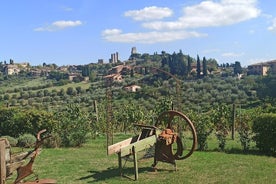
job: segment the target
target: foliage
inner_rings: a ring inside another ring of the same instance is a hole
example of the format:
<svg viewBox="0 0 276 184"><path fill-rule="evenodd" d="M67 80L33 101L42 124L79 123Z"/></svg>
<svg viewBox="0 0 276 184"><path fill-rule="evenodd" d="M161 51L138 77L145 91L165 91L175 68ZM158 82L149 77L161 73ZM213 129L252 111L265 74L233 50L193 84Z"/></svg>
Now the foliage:
<svg viewBox="0 0 276 184"><path fill-rule="evenodd" d="M141 107L132 103L128 103L128 104L121 105L119 110L114 112L115 120L116 118L115 129L116 129L126 133L126 132L131 130L132 129L134 124L145 124L145 122L146 118L145 113Z"/></svg>
<svg viewBox="0 0 276 184"><path fill-rule="evenodd" d="M197 55L197 69L196 67L197 78L200 78L201 74L201 65L199 55Z"/></svg>
<svg viewBox="0 0 276 184"><path fill-rule="evenodd" d="M33 147L36 141L36 137L34 135L30 134L24 134L18 137L18 141L17 146L26 148L30 148Z"/></svg>
<svg viewBox="0 0 276 184"><path fill-rule="evenodd" d="M203 57L202 66L203 64L203 76L207 76L208 73L207 68L207 61L205 57Z"/></svg>
<svg viewBox="0 0 276 184"><path fill-rule="evenodd" d="M215 129L215 134L218 140L219 144L218 147L219 145L220 150L224 150L226 143L226 138L228 134L231 115L230 117L231 111L229 107L223 104L221 104L219 105L213 109L213 111L211 115L212 121L214 123Z"/></svg>
<svg viewBox="0 0 276 184"><path fill-rule="evenodd" d="M257 80L257 92L258 96L262 99L267 99L267 101L271 101L275 103L276 97L276 92L275 94L276 88L276 74L269 74L268 76L262 77Z"/></svg>
<svg viewBox="0 0 276 184"><path fill-rule="evenodd" d="M188 115L194 124L197 133L198 149L200 151L204 151L208 149L208 143L207 141L209 136L212 132L214 127L213 128L213 124L211 121L210 114L208 113L202 113L200 114L193 111L188 114Z"/></svg>
<svg viewBox="0 0 276 184"><path fill-rule="evenodd" d="M276 152L276 138L275 140L276 134L276 114L269 113L265 113L259 116L255 119L254 120L252 129L255 134L254 139L256 142L256 146L262 151L266 153Z"/></svg>
<svg viewBox="0 0 276 184"><path fill-rule="evenodd" d="M90 128L91 126L91 133L93 138L96 138L96 136L101 134L105 133L106 129L106 118L107 120L106 111L106 103L97 103L99 102L95 100L93 103L94 107L93 111L90 113L91 123Z"/></svg>
<svg viewBox="0 0 276 184"><path fill-rule="evenodd" d="M5 138L9 141L9 144L13 147L15 147L17 145L18 141L16 138L9 136L2 136Z"/></svg>
<svg viewBox="0 0 276 184"><path fill-rule="evenodd" d="M239 61L236 61L234 65L234 73L235 75L240 74L242 74L242 69L241 65Z"/></svg>
<svg viewBox="0 0 276 184"><path fill-rule="evenodd" d="M240 141L244 151L248 151L250 147L250 143L252 139L251 140L252 134L252 132L250 122L251 118L249 114L245 113L244 114L240 114L237 119L237 128L236 128L238 132Z"/></svg>
<svg viewBox="0 0 276 184"><path fill-rule="evenodd" d="M177 96L177 108L187 112L197 112L197 117L194 117L199 134L198 136L200 149L206 149L208 133L212 128L216 129L216 134L222 149L225 145L229 129L229 114L220 113L221 109L217 108L221 103L227 106L232 103L243 104L243 108L248 109L253 107L262 106L264 112L276 112L274 93L274 79L272 74L266 77L261 77L257 81L255 76L244 76L239 79L232 74L241 70L239 61L234 64L224 64L218 68L216 60L203 58L201 62L198 55L196 59L183 54L181 50L177 53L169 54L164 51L160 54L151 55L147 54L141 55L135 63L131 61L125 62L129 66L140 64L140 72L132 70L122 73L124 81L116 83L111 87L113 94L112 99L113 129L117 131L130 131L134 122L149 124L162 112L173 108L171 102L175 103L175 96ZM23 73L17 76L0 77L0 104L3 108L0 112L0 135L10 135L16 137L25 133L35 134L42 128L46 128L57 136L55 145L59 145L58 136L62 131L59 127L63 116L59 117L59 113L64 113L64 107L68 104L76 104L81 112L85 114L91 133L94 137L106 131L106 87L102 76L107 75L110 69L119 64L90 64L83 66L69 67L67 71L82 71L83 76L90 76L91 81L77 84L67 79L67 74L55 71L50 73L50 79L43 77L31 77ZM243 149L248 149L251 140L251 118L241 115L241 121L237 125ZM165 73L150 70L150 67L156 67L180 79L180 95L174 92L175 81ZM134 84L141 85L141 90L134 93L124 92L123 87ZM94 112L91 108L94 100L98 100L98 111ZM76 121L76 117L68 116L66 122L73 125ZM212 122L206 124L211 117ZM195 75L190 75L193 70ZM197 67L197 71L191 69ZM207 73L206 68L211 74Z"/></svg>
<svg viewBox="0 0 276 184"><path fill-rule="evenodd" d="M70 76L66 73L55 71L50 71L48 77L48 79L56 79L54 80L59 81L63 79L68 79L69 77Z"/></svg>
<svg viewBox="0 0 276 184"><path fill-rule="evenodd" d="M51 135L52 136L44 140L43 145L44 146L48 148L58 148L62 146L62 143L60 135L56 134L58 133L52 132Z"/></svg>
<svg viewBox="0 0 276 184"><path fill-rule="evenodd" d="M253 108L255 109L241 110L240 110L236 118L236 129L239 135L239 139L242 147L244 151L248 151L250 149L250 145L253 140L253 136L254 134L252 130L253 120L261 114L259 113L261 113L259 108Z"/></svg>
<svg viewBox="0 0 276 184"><path fill-rule="evenodd" d="M15 121L14 120L14 116L18 113L19 113L18 109L12 108L1 108L0 111L0 136L4 136L8 135L14 137L18 137L20 133L19 132L18 133L19 129Z"/></svg>
<svg viewBox="0 0 276 184"><path fill-rule="evenodd" d="M56 112L56 118L58 122L56 128L52 131L59 135L61 139L61 142L62 146L71 146L75 147L76 146L80 146L87 141L88 135L91 131L91 127L90 125L91 123L87 112L82 111L77 105L69 104L69 105L65 107L65 108L58 112Z"/></svg>
<svg viewBox="0 0 276 184"><path fill-rule="evenodd" d="M168 98L164 98L160 99L159 103L158 101L154 109L154 111L156 115L156 117L160 115L162 113L166 111L171 110L173 106L172 102L172 98L170 97L166 97Z"/></svg>
<svg viewBox="0 0 276 184"><path fill-rule="evenodd" d="M30 109L22 110L15 108L2 108L0 112L0 122L1 120L0 128L0 135L7 135L15 137L17 137L20 135L27 133L34 135L39 131L43 129L47 129L50 132L54 124L53 115L52 113L41 110Z"/></svg>

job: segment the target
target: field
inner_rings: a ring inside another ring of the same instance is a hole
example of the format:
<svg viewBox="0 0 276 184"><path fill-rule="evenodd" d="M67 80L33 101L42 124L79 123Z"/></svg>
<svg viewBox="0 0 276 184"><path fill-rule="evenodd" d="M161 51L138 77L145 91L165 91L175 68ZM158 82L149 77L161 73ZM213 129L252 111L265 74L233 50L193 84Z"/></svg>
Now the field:
<svg viewBox="0 0 276 184"><path fill-rule="evenodd" d="M68 148L48 149L44 148L38 157L33 167L35 172L41 178L52 178L57 180L59 184L68 184L105 183L118 183L122 184L127 183L199 183L250 183L276 183L276 158L252 153L244 154L235 148L239 148L238 140L230 141L226 152L219 152L210 148L210 151L202 152L197 151L188 159L181 161L177 161L177 166L178 170L174 171L174 166L166 163L158 163L158 172L153 172L151 166L153 162L153 158L139 161L138 165L139 169L139 177L138 181L133 181L134 175L133 162L123 162L125 178L119 175L117 155L108 156L106 153L106 138L103 136L96 139L92 139L82 147L78 148ZM129 137L132 135L127 135L115 135L114 143ZM15 175L7 181L11 184Z"/></svg>

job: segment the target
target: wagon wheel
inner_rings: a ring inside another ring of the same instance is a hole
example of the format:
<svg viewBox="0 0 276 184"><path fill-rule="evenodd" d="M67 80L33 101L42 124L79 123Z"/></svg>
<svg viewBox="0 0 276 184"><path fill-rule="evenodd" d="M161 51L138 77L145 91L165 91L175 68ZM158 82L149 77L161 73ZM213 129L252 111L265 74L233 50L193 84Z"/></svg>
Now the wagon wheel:
<svg viewBox="0 0 276 184"><path fill-rule="evenodd" d="M197 137L195 128L193 124L189 118L187 116L180 112L174 110L170 110L164 112L160 114L155 124L156 127L160 129L170 128L171 129L178 135L177 144L173 144L173 150L174 156L176 160L182 160L187 158L192 155L196 147L197 143ZM184 147L183 148L179 154L180 147Z"/></svg>

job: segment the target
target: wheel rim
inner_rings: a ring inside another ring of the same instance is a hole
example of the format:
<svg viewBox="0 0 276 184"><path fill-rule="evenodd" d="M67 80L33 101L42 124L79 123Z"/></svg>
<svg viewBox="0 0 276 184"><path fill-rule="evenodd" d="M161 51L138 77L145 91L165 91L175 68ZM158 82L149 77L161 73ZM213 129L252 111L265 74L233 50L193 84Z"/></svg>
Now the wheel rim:
<svg viewBox="0 0 276 184"><path fill-rule="evenodd" d="M179 134L178 135L178 136L183 143L184 138L185 139L184 144L185 150L184 148L185 153L183 155L179 156L175 155L175 159L178 160L182 160L187 158L192 155L195 149L196 149L197 141L197 137L195 128L193 124L189 118L187 116L180 112L174 110L170 110L164 112L159 115L155 124L156 127L161 129L168 128L172 129Z"/></svg>

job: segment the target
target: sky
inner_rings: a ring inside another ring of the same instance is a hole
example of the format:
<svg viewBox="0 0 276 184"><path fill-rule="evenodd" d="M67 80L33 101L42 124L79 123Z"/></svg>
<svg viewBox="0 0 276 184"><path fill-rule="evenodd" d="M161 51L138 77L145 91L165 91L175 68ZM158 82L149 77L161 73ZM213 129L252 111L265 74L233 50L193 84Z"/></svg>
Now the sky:
<svg viewBox="0 0 276 184"><path fill-rule="evenodd" d="M136 47L138 53L146 53L151 54L165 51L170 54L181 51L185 54L195 58L198 54L200 58L216 59L219 64L239 61L243 67L255 63L268 61L276 59L276 0L270 0L115 0L0 0L0 61L14 60L15 63L28 62L32 65L50 64L54 63L60 66L67 65L97 63L98 59L102 59L107 63L113 53L118 52L120 61L126 61L130 57L132 47Z"/></svg>

